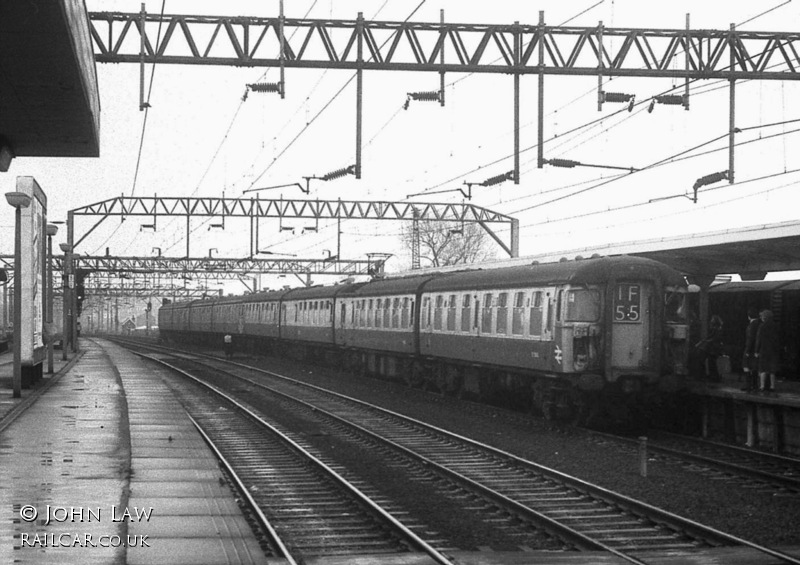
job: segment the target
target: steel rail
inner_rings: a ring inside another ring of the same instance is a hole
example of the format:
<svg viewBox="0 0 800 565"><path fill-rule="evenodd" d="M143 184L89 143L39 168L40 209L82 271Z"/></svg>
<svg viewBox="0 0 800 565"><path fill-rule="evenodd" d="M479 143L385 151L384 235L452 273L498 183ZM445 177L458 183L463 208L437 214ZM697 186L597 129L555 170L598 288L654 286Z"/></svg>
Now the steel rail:
<svg viewBox="0 0 800 565"><path fill-rule="evenodd" d="M516 512L535 521L550 533L584 550L596 550L608 552L636 565L648 565L640 560L605 544L561 523L556 520L458 472L451 469L415 451L343 417L296 397L268 386L232 373L227 373L233 376L287 399L304 406L313 411L323 414L380 442L440 472L497 501Z"/></svg>
<svg viewBox="0 0 800 565"><path fill-rule="evenodd" d="M631 509L658 520L677 529L682 529L701 539L713 537L732 545L742 545L777 558L792 565L800 565L800 560L790 555L730 534L677 515L665 510L628 497L548 467L530 461L511 453L478 441L390 410L314 385L273 372L233 361L225 361L228 364L232 364L248 370L269 375L296 385L314 390L369 409L392 416L401 420L461 441L499 456L507 458L523 466L557 479L574 488L593 495L610 504L624 503ZM211 355L193 352L182 352L193 357L205 357L218 362L224 361ZM175 352L167 348L161 347L161 349ZM147 347L157 348L147 343ZM258 383L244 379L254 384Z"/></svg>
<svg viewBox="0 0 800 565"><path fill-rule="evenodd" d="M261 525L271 537L271 541L275 544L289 565L299 565L297 561L291 554L276 531L234 469L232 465L217 447L209 436L197 421L187 411L187 415L207 444L224 467L236 485L236 487L240 494L255 513Z"/></svg>
<svg viewBox="0 0 800 565"><path fill-rule="evenodd" d="M232 362L246 369L271 375L281 379L331 395L346 401L355 403L376 411L382 412L430 430L459 440L471 445L510 459L522 465L557 478L573 487L596 496L611 504L622 502L637 511L678 528L688 530L694 535L701 538L712 536L733 545L743 545L772 556L794 565L800 565L800 560L790 555L730 534L677 515L662 509L628 497L525 459L511 453L401 414L351 397L272 372L239 363ZM207 356L218 361L219 357Z"/></svg>
<svg viewBox="0 0 800 565"><path fill-rule="evenodd" d="M164 366L205 387L233 404L242 411L278 437L293 449L326 473L331 478L353 496L394 527L410 544L430 556L437 563L444 565L452 565L453 561L431 546L425 541L415 534L397 519L322 461L316 457L265 420L255 412L234 398L218 388L163 360L138 352L133 352L139 356Z"/></svg>
<svg viewBox="0 0 800 565"><path fill-rule="evenodd" d="M759 469L706 456L688 452L673 448L659 445L652 438L648 438L647 449L648 451L707 465L728 472L749 478L753 478L789 489L800 492L800 478L784 476ZM638 447L639 440L596 431L590 430L591 435L604 438ZM765 458L773 457L773 455L745 449L735 446L730 446L708 442L716 447L733 451L740 451L744 454L753 457L765 456ZM787 463L791 462L800 467L800 461L782 457ZM694 438L681 438L681 440L699 442Z"/></svg>

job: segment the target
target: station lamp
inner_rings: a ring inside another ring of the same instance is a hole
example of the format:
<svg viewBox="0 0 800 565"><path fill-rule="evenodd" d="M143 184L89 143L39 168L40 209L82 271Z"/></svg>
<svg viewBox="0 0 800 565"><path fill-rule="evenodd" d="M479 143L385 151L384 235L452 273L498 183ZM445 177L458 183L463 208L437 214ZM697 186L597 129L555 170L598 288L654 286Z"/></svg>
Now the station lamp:
<svg viewBox="0 0 800 565"><path fill-rule="evenodd" d="M13 349L13 374L12 385L14 398L20 398L22 381L21 350L22 300L21 264L22 260L21 241L22 235L21 224L22 220L21 213L22 208L27 208L31 202L31 197L23 192L6 192L7 202L16 209L15 218L15 242L14 267L16 278L14 289L14 301L13 324L15 335Z"/></svg>

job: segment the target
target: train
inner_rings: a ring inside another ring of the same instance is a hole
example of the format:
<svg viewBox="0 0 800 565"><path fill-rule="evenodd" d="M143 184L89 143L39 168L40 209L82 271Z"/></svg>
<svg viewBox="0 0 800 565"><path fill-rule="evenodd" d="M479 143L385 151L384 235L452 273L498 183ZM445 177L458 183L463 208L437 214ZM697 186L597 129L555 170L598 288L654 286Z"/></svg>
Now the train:
<svg viewBox="0 0 800 565"><path fill-rule="evenodd" d="M224 335L231 334L237 350L286 354L450 394L526 410L537 410L549 418L584 419L604 408L642 405L651 396L676 389L687 375L689 350L685 279L679 272L657 261L622 255L536 264L375 278L367 282L308 287L165 304L157 312L161 338L221 347Z"/></svg>

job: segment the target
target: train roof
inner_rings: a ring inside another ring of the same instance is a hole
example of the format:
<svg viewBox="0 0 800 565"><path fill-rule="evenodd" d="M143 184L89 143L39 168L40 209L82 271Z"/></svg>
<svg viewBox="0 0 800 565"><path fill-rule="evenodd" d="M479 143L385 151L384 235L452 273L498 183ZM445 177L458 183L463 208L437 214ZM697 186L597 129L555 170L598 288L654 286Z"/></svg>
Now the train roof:
<svg viewBox="0 0 800 565"><path fill-rule="evenodd" d="M283 296L284 300L304 300L326 298L332 298L342 294L350 294L354 292L366 283L355 283L353 284L340 285L320 286L295 288L286 292Z"/></svg>
<svg viewBox="0 0 800 565"><path fill-rule="evenodd" d="M660 279L667 285L685 286L685 280L679 272L666 265L652 260L637 257L619 256L586 259L543 264L454 272L434 278L426 284L425 290L436 291L444 290L524 287L533 284L541 285L570 283L575 284L595 284L604 282L611 278L623 279L644 276L653 276Z"/></svg>
<svg viewBox="0 0 800 565"><path fill-rule="evenodd" d="M364 295L376 296L385 295L414 294L420 286L426 283L436 276L432 274L426 274L426 275L395 278L378 279L370 282L362 286L355 292L355 296ZM441 276L449 276L447 275L438 275Z"/></svg>

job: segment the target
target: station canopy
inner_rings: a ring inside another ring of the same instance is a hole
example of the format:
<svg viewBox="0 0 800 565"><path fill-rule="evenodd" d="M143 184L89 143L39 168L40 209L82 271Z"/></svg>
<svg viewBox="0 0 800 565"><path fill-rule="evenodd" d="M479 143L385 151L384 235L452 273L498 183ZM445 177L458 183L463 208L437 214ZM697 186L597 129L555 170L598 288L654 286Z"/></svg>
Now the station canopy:
<svg viewBox="0 0 800 565"><path fill-rule="evenodd" d="M750 226L728 230L643 240L582 249L533 258L541 262L559 260L562 256L572 260L577 256L588 257L596 253L602 255L630 255L649 258L669 265L687 275L710 277L722 274L739 274L743 280L760 280L769 272L800 270L800 222L781 223Z"/></svg>
<svg viewBox="0 0 800 565"><path fill-rule="evenodd" d="M99 155L99 129L100 107L94 56L89 29L88 15L83 0L52 0L35 2L14 0L0 2L0 117L0 146L5 148L6 161L4 169L8 167L8 149L13 156L60 157L95 157Z"/></svg>

